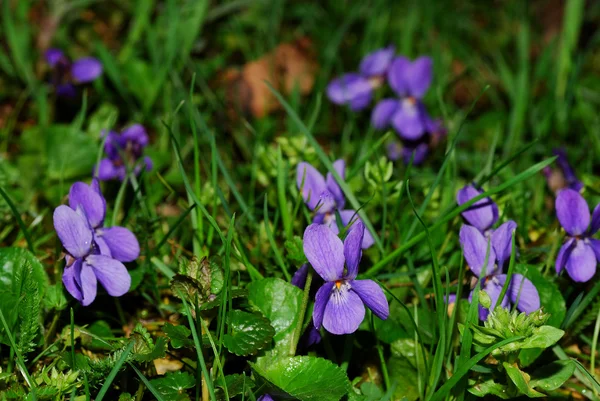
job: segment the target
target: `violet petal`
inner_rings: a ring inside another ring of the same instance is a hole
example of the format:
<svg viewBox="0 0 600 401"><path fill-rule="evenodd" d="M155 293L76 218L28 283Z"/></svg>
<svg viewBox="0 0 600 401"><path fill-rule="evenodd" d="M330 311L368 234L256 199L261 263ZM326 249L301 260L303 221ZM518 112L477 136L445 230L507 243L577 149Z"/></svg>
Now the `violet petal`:
<svg viewBox="0 0 600 401"><path fill-rule="evenodd" d="M61 205L56 208L53 215L54 225L56 231L65 249L75 258L81 258L87 255L91 249L93 236L92 232L85 218L69 207L65 205Z"/></svg>
<svg viewBox="0 0 600 401"><path fill-rule="evenodd" d="M369 309L371 309L374 314L381 319L385 320L389 315L389 304L381 287L375 282L371 280L355 280L351 282L352 289L351 290L357 293L360 298Z"/></svg>
<svg viewBox="0 0 600 401"><path fill-rule="evenodd" d="M557 216L560 223L567 233L572 236L577 236L583 234L587 230L590 223L590 211L586 201L578 191L566 188L559 192L556 198L555 205Z"/></svg>
<svg viewBox="0 0 600 401"><path fill-rule="evenodd" d="M343 275L344 263L344 248L342 242L329 228L324 225L316 224L310 224L304 232L303 243L304 252L309 262L320 276L327 281L333 281L341 279Z"/></svg>

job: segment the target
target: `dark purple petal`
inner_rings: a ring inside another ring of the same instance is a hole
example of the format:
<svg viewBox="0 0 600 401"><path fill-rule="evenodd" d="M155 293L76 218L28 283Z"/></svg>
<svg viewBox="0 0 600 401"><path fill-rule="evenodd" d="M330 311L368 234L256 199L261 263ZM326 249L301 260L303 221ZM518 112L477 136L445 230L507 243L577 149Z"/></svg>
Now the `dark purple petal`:
<svg viewBox="0 0 600 401"><path fill-rule="evenodd" d="M305 263L295 272L291 280L291 284L301 289L303 289L305 285L309 267L309 264Z"/></svg>
<svg viewBox="0 0 600 401"><path fill-rule="evenodd" d="M346 74L341 77L331 81L326 90L327 95L332 102L339 105L347 104L351 102L355 99L369 95L372 91L371 85L367 79L359 74L355 73Z"/></svg>
<svg viewBox="0 0 600 401"><path fill-rule="evenodd" d="M134 124L122 131L121 136L124 141L128 142L132 142L137 145L141 147L145 147L149 142L149 138L147 133L145 129L142 125L138 124Z"/></svg>
<svg viewBox="0 0 600 401"><path fill-rule="evenodd" d="M265 394L261 396L256 400L259 401L274 401L274 400L269 394Z"/></svg>
<svg viewBox="0 0 600 401"><path fill-rule="evenodd" d="M590 242L589 243L593 250L597 260L598 261L600 262L600 240L589 238L591 239L586 239Z"/></svg>
<svg viewBox="0 0 600 401"><path fill-rule="evenodd" d="M57 64L62 61L62 62L67 61L67 60L62 50L54 48L49 48L45 53L45 58L50 67L54 67Z"/></svg>
<svg viewBox="0 0 600 401"><path fill-rule="evenodd" d="M466 219L468 223L474 226L478 229L483 232L489 229L498 219L498 207L488 196L478 201L461 214ZM461 205L481 194L483 192L478 190L471 185L468 185L457 192L457 203Z"/></svg>
<svg viewBox="0 0 600 401"><path fill-rule="evenodd" d="M495 263L496 257L492 244L489 245L489 251L487 267L483 273L483 268L488 251L488 241L477 228L469 225L463 224L460 229L459 238L462 249L466 260L471 270L476 276L481 278L492 275L496 269L494 265Z"/></svg>
<svg viewBox="0 0 600 401"><path fill-rule="evenodd" d="M593 277L596 271L597 259L593 247L584 240L575 240L575 244L568 258L565 266L570 278L577 282L587 282Z"/></svg>
<svg viewBox="0 0 600 401"><path fill-rule="evenodd" d="M316 329L320 329L322 323L326 305L329 301L330 295L335 285L335 282L326 282L320 287L315 296L315 302L313 312L313 323Z"/></svg>
<svg viewBox="0 0 600 401"><path fill-rule="evenodd" d="M365 311L363 302L357 294L349 289L347 283L342 283L339 288L334 288L330 294L329 299L325 307L323 318L323 327L330 333L339 335L352 333L356 331L364 319Z"/></svg>
<svg viewBox="0 0 600 401"><path fill-rule="evenodd" d="M370 90L358 95L351 99L349 104L351 110L356 112L364 109L371 103L373 96L372 90Z"/></svg>
<svg viewBox="0 0 600 401"><path fill-rule="evenodd" d="M509 286L507 293L508 293L512 303L517 305L517 309L528 314L541 308L539 294L536 288L531 281L520 274L513 274ZM504 285L507 277L505 274L496 276L496 279L501 287L501 289Z"/></svg>
<svg viewBox="0 0 600 401"><path fill-rule="evenodd" d="M112 258L112 254L110 249L108 245L102 237L96 236L95 235L94 240L99 252L99 254L110 257Z"/></svg>
<svg viewBox="0 0 600 401"><path fill-rule="evenodd" d="M124 295L129 290L131 283L131 277L126 268L121 262L103 255L91 255L86 258L86 262L93 268L96 277L107 291L109 295L116 297Z"/></svg>
<svg viewBox="0 0 600 401"><path fill-rule="evenodd" d="M85 83L93 81L101 75L103 70L102 65L100 61L94 58L86 57L87 58L82 58L76 61L72 64L71 73L72 76L76 82Z"/></svg>
<svg viewBox="0 0 600 401"><path fill-rule="evenodd" d="M94 171L98 179L102 181L106 181L115 179L120 178L125 175L125 167L123 166L116 167L113 162L109 159L105 158L100 161L99 165L95 167Z"/></svg>
<svg viewBox="0 0 600 401"><path fill-rule="evenodd" d="M345 198L343 192L331 173L328 172L326 178L326 185L329 191L334 197L336 203L336 207L340 209L344 207L345 203ZM343 180L345 180L345 161L342 159L338 159L332 164L335 170L341 178Z"/></svg>
<svg viewBox="0 0 600 401"><path fill-rule="evenodd" d="M399 109L393 114L391 122L394 128L402 139L413 141L420 139L424 135L426 131L424 110L421 105L412 99L402 99Z"/></svg>
<svg viewBox="0 0 600 401"><path fill-rule="evenodd" d="M511 220L504 223L496 229L493 232L491 237L493 246L499 266L502 267L505 261L509 259L511 255L512 247L512 235L515 230L517 226L516 222Z"/></svg>
<svg viewBox="0 0 600 401"><path fill-rule="evenodd" d="M151 171L153 168L153 163L150 157L146 156L145 156L143 160L146 171Z"/></svg>
<svg viewBox="0 0 600 401"><path fill-rule="evenodd" d="M574 190L566 188L560 191L556 197L555 206L558 219L560 223L567 233L572 236L577 236L582 234L587 230L590 223L590 211L587 203L580 193Z"/></svg>
<svg viewBox="0 0 600 401"><path fill-rule="evenodd" d="M315 224L310 224L304 232L303 243L304 252L309 262L320 276L327 281L335 281L341 279L343 275L344 265L344 247L341 240L325 225Z"/></svg>
<svg viewBox="0 0 600 401"><path fill-rule="evenodd" d="M60 84L56 86L56 92L58 96L63 97L72 98L76 96L76 91L75 87L71 84L70 83L66 83L64 84Z"/></svg>
<svg viewBox="0 0 600 401"><path fill-rule="evenodd" d="M375 129L381 130L386 128L390 125L392 117L397 111L400 106L400 102L396 99L388 98L380 101L374 108L371 117L371 123Z"/></svg>
<svg viewBox="0 0 600 401"><path fill-rule="evenodd" d="M76 299L81 302L83 298L83 294L81 290L80 283L81 268L82 264L82 259L78 258L71 266L64 268L62 279L64 286L69 293Z"/></svg>
<svg viewBox="0 0 600 401"><path fill-rule="evenodd" d="M592 235L596 233L600 228L600 204L599 204L594 208L591 219L590 231L590 235Z"/></svg>
<svg viewBox="0 0 600 401"><path fill-rule="evenodd" d="M425 94L429 88L432 80L433 72L433 63L431 58L423 56L418 58L412 62L406 73L406 82L408 86L408 94L416 98L421 99Z"/></svg>
<svg viewBox="0 0 600 401"><path fill-rule="evenodd" d="M131 262L138 258L140 253L140 248L138 240L131 231L123 227L115 226L116 227L104 228L97 230L97 235L105 241L110 251L112 258L122 262Z"/></svg>
<svg viewBox="0 0 600 401"><path fill-rule="evenodd" d="M300 162L297 167L297 185L299 190L301 190L303 198L309 209L314 210L319 204L319 212L324 213L330 211L335 206L335 199L328 189L324 178L313 166L305 162Z"/></svg>
<svg viewBox="0 0 600 401"><path fill-rule="evenodd" d="M354 222L359 221L364 224L358 215L356 211L352 210L343 210L339 211L343 226L345 227ZM366 249L370 247L374 244L374 239L372 235L369 230L365 227L362 245L362 249Z"/></svg>
<svg viewBox="0 0 600 401"><path fill-rule="evenodd" d="M449 305L455 303L456 301L456 294L452 293L447 296L448 297L444 296L444 302Z"/></svg>
<svg viewBox="0 0 600 401"><path fill-rule="evenodd" d="M409 86L408 79L409 71L411 63L409 59L403 56L397 56L392 62L388 70L388 82L390 86L398 96L403 97L409 95Z"/></svg>
<svg viewBox="0 0 600 401"><path fill-rule="evenodd" d="M92 244L93 235L86 219L68 206L62 205L56 208L53 215L54 227L66 251L75 258L81 258L87 255L90 251Z"/></svg>
<svg viewBox="0 0 600 401"><path fill-rule="evenodd" d="M562 149L555 149L553 152L557 157L556 161L558 165L562 172L564 178L569 188L579 192L584 186L582 182L578 180L576 175L568 160L566 152Z"/></svg>
<svg viewBox="0 0 600 401"><path fill-rule="evenodd" d="M371 53L364 57L360 64L359 70L362 75L369 76L377 76L382 75L386 73L393 59L395 50L393 46L388 46L388 47L381 49L375 51Z"/></svg>
<svg viewBox="0 0 600 401"><path fill-rule="evenodd" d="M321 335L319 331L314 325L315 324L310 324L305 335L305 347L309 347L316 344L320 343L321 339Z"/></svg>
<svg viewBox="0 0 600 401"><path fill-rule="evenodd" d="M566 265L567 261L569 258L572 251L575 246L575 238L570 238L567 242L562 245L557 256L555 264L555 269L557 274L560 274L563 269Z"/></svg>
<svg viewBox="0 0 600 401"><path fill-rule="evenodd" d="M105 214L105 201L102 196L89 185L82 182L76 182L71 186L69 194L69 205L74 210L81 209L86 217L92 228L95 228L101 226L104 220Z"/></svg>
<svg viewBox="0 0 600 401"><path fill-rule="evenodd" d="M416 148L406 147L402 148L402 156L404 164L409 164L414 152L413 165L419 165L424 162L429 152L429 147L427 143L419 143Z"/></svg>
<svg viewBox="0 0 600 401"><path fill-rule="evenodd" d="M351 290L357 293L360 298L369 309L371 309L374 314L381 319L385 320L389 315L389 304L381 287L375 282L371 280L355 280L351 282Z"/></svg>
<svg viewBox="0 0 600 401"><path fill-rule="evenodd" d="M356 221L349 229L348 233L344 241L344 256L346 261L347 271L346 278L353 279L358 275L358 266L362 256L362 245L365 229L364 224L360 221Z"/></svg>

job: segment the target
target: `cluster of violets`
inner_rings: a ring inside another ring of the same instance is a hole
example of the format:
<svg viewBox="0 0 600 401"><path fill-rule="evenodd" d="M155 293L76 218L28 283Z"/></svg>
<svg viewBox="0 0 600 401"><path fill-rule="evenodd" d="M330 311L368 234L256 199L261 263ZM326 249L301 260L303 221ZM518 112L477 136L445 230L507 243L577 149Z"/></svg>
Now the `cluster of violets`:
<svg viewBox="0 0 600 401"><path fill-rule="evenodd" d="M144 127L139 124L135 124L123 130L120 134L114 131L103 132L101 137L105 139L104 151L107 157L101 160L98 166L95 167L95 173L99 180L105 181L117 179L123 181L127 175L127 168L132 168L135 175L139 175L142 170L150 171L153 166L152 160L147 156L143 156L144 148L149 144L149 137Z"/></svg>
<svg viewBox="0 0 600 401"><path fill-rule="evenodd" d="M73 62L66 56L62 50L54 48L46 50L45 59L52 71L51 76L51 83L55 88L57 95L67 97L74 97L76 93L75 85L92 82L102 74L103 70L101 62L95 58L89 57L81 58Z"/></svg>
<svg viewBox="0 0 600 401"><path fill-rule="evenodd" d="M68 292L84 306L91 304L97 296L97 281L101 283L109 295L117 297L123 295L129 290L131 283L131 277L123 263L133 261L138 258L140 251L139 244L134 234L126 228L116 226L112 227L105 227L104 222L106 211L106 202L100 190L98 179L93 179L91 185L80 182L76 182L71 186L69 194L69 206L61 205L56 208L53 215L54 226L60 240L66 252L66 266L63 273L63 283Z"/></svg>
<svg viewBox="0 0 600 401"><path fill-rule="evenodd" d="M383 86L386 81L394 93L395 97L385 98L377 103L372 112L371 123L375 129L382 130L391 126L403 143L394 142L388 145L388 157L393 160L402 159L406 164L413 158L413 164L421 164L430 152L447 135L441 121L430 117L422 100L431 85L433 74L432 58L423 56L412 61L403 56L396 56L394 47L390 46L375 51L364 57L359 66L359 71L346 74L333 80L327 87L327 95L332 102L339 105L347 105L354 111L364 110L373 100L375 91Z"/></svg>
<svg viewBox="0 0 600 401"><path fill-rule="evenodd" d="M297 185L308 208L314 212L313 223L306 228L303 239L304 252L310 264L323 281L315 296L315 304L313 312L313 325L308 332L307 345L318 342L320 338L318 331L322 325L331 334L349 334L356 331L364 319L365 313L365 305L377 316L382 319L387 319L389 312L389 305L381 287L372 280L356 280L363 249L370 247L375 241L354 210L344 209L345 201L343 192L330 172L325 177L307 162L300 162L297 167ZM303 288L309 266L304 264L297 272L292 283ZM345 161L337 160L333 165L340 178L345 179ZM339 238L340 226L347 232L344 242ZM342 222L336 221L338 214Z"/></svg>
<svg viewBox="0 0 600 401"><path fill-rule="evenodd" d="M512 250L512 237L517 225L514 221L510 220L493 229L498 220L498 207L494 201L488 197L479 200L461 214L466 222L461 226L459 240L466 260L471 271L480 283L481 289L490 297L491 305L489 309L479 304L479 316L481 320L486 320L490 312L498 305L504 308L509 308L513 305L522 312L530 313L540 308L540 300L538 292L532 282L520 274L512 274L506 293L502 300L499 299L508 276L502 272L510 258ZM461 205L480 195L482 191L468 184L457 193L457 203ZM456 296L451 296L448 302L453 302ZM473 294L473 289L468 297L470 302Z"/></svg>
<svg viewBox="0 0 600 401"><path fill-rule="evenodd" d="M109 295L116 297L122 296L130 289L131 277L123 263L131 262L139 257L140 247L137 239L131 231L123 227L105 227L106 201L100 190L99 180L125 179L128 173L127 168L132 168L135 175L139 174L143 168L150 171L153 162L147 157L143 157L143 151L149 141L147 133L141 125L135 123L120 134L112 131L101 134L105 141L104 149L107 157L101 160L94 170L94 176L91 185L81 182L76 182L71 186L68 198L69 205L61 205L56 208L53 215L54 227L66 253L66 264L63 274L63 283L68 292L84 306L91 304L96 298L98 281L103 286ZM72 97L76 95L75 84L90 83L102 74L103 68L99 60L91 57L82 58L72 62L61 50L53 48L45 52L45 59L52 71L51 82L59 96Z"/></svg>

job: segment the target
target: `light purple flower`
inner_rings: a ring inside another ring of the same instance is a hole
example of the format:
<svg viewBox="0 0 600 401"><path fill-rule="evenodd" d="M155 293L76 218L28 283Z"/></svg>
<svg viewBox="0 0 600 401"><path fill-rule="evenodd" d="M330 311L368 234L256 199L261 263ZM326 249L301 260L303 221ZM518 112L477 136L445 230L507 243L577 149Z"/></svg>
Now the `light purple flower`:
<svg viewBox="0 0 600 401"><path fill-rule="evenodd" d="M372 125L377 129L384 129L391 125L402 139L414 141L419 140L427 131L430 118L421 100L429 88L433 77L431 57L420 57L413 61L403 56L398 56L393 61L387 73L388 82L398 97L383 99L374 108L371 119Z"/></svg>
<svg viewBox="0 0 600 401"><path fill-rule="evenodd" d="M133 166L135 176L139 174L144 167L147 172L151 170L153 166L152 160L148 157L143 155L144 149L149 143L149 138L143 126L139 124L134 124L124 130L119 134L113 131L108 132L103 132L102 137L107 136L104 148L107 157L101 160L99 164L93 171L97 171L97 178L103 181L115 179L124 180L127 174L127 166ZM137 162L141 159L141 163Z"/></svg>
<svg viewBox="0 0 600 401"><path fill-rule="evenodd" d="M543 173L546 177L548 185L553 192L557 192L564 188L569 188L579 192L583 189L584 185L577 177L573 169L568 160L567 155L564 149L554 149L553 154L557 156L556 162L558 166L558 169L554 169L549 166L544 168Z"/></svg>
<svg viewBox="0 0 600 401"><path fill-rule="evenodd" d="M488 197L476 202L470 207L462 213L463 218L471 225L477 228L482 233L484 233L490 229L498 220L498 208L495 202ZM457 192L457 203L461 205L481 194L483 191L474 187L473 185L467 185Z"/></svg>
<svg viewBox="0 0 600 401"><path fill-rule="evenodd" d="M473 274L479 278L482 290L488 294L491 300L491 306L489 310L479 305L479 315L481 320L486 320L490 311L494 310L499 301L500 294L507 278L507 274L502 274L504 264L510 257L512 246L512 234L518 225L513 221L507 221L486 237L478 228L466 224L462 225L459 236L461 246L466 260ZM531 281L520 274L513 274L507 293L500 303L501 307L508 308L514 303L521 312L530 313L540 308L540 298L537 290ZM471 302L474 290L473 289L468 297Z"/></svg>
<svg viewBox="0 0 600 401"><path fill-rule="evenodd" d="M339 105L349 105L354 112L366 108L373 98L373 90L381 85L394 56L394 49L391 45L389 47L377 50L364 57L360 64L359 72L355 73L349 73L333 80L328 86L326 90L327 95L332 102Z"/></svg>
<svg viewBox="0 0 600 401"><path fill-rule="evenodd" d="M116 226L107 228L103 227L106 209L106 203L100 191L98 182L95 178L90 186L80 181L72 185L69 195L69 206L63 205L56 207L53 217L55 229L67 253L67 265L63 273L63 282L68 292L85 306L93 302L96 296L98 280L111 296L120 296L128 292L131 282L131 277L122 262L129 262L135 260L139 255L140 250L138 241L132 232L125 228Z"/></svg>
<svg viewBox="0 0 600 401"><path fill-rule="evenodd" d="M60 49L53 48L46 50L45 57L46 61L53 71L51 82L56 89L58 95L63 96L72 97L76 94L74 84L91 82L96 79L102 74L103 68L101 62L95 58L89 57L81 58L72 63Z"/></svg>
<svg viewBox="0 0 600 401"><path fill-rule="evenodd" d="M347 237L343 243L331 230L320 224L310 224L305 231L303 241L304 252L310 264L325 282L316 293L313 315L313 323L317 329L322 326L332 334L349 334L355 332L365 317L365 305L377 316L382 319L387 319L389 312L389 306L383 291L378 284L371 280L355 280L358 273L358 267L362 254L361 246L365 230L363 224L357 221L349 230Z"/></svg>
<svg viewBox="0 0 600 401"><path fill-rule="evenodd" d="M597 265L600 258L600 241L591 237L600 229L600 204L595 207L591 215L587 202L578 191L566 188L560 191L556 197L555 206L558 219L561 225L568 234L567 240L561 247L557 257L555 267L558 275L565 268L572 279L577 282L588 282L595 274Z"/></svg>
<svg viewBox="0 0 600 401"><path fill-rule="evenodd" d="M274 400L271 395L267 394L265 394L261 396L256 400L259 401L274 401Z"/></svg>
<svg viewBox="0 0 600 401"><path fill-rule="evenodd" d="M340 215L342 226L345 227L354 221L362 221L354 210L350 209L341 210L345 207L345 200L344 195L340 187L331 173L327 173L326 178L317 170L313 166L306 162L300 162L297 167L297 185L307 206L316 213L312 223L323 224L330 228L336 235L339 234L339 230L336 219L336 209ZM343 180L345 178L345 163L343 159L338 159L333 163L333 167ZM374 244L374 239L369 231L365 230L364 240L362 245L363 249L368 248Z"/></svg>

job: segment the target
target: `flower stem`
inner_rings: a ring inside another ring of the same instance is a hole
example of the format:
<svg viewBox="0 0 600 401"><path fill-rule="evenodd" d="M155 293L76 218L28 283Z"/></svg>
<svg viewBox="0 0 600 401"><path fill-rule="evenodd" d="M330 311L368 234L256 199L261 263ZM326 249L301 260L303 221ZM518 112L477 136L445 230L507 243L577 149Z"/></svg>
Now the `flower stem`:
<svg viewBox="0 0 600 401"><path fill-rule="evenodd" d="M294 335L292 339L290 351L290 356L294 356L296 353L297 347L300 337L302 333L302 329L307 307L309 299L309 295L311 286L313 273L313 269L309 267L307 274L303 295L302 303L295 330L294 331Z"/></svg>

